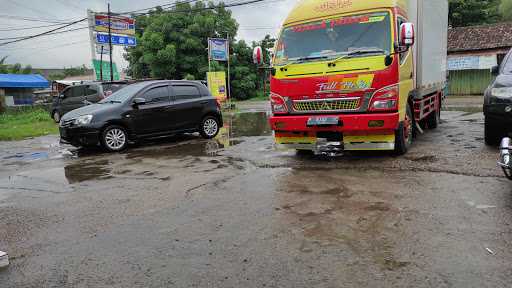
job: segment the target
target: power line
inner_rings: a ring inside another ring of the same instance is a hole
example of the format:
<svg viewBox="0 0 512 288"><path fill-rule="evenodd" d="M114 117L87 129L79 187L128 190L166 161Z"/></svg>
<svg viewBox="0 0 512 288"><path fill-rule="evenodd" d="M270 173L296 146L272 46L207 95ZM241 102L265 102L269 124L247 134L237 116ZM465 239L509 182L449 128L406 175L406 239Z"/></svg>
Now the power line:
<svg viewBox="0 0 512 288"><path fill-rule="evenodd" d="M59 25L63 25L60 23L58 24L51 24L47 25L35 26L25 27L17 28L14 26L9 27L0 29L0 31L4 32L13 31L17 31L26 30L43 28L59 26Z"/></svg>
<svg viewBox="0 0 512 288"><path fill-rule="evenodd" d="M34 35L23 37L16 37L0 39L1 40L11 40L11 41L0 43L0 46L27 40L43 36L50 35L60 34L89 28L88 27L84 27L62 31L56 32L56 31L80 22L87 20L87 18L83 18L69 23L61 23L66 25L41 33ZM228 8L235 7L252 4L262 2L267 0L250 0L248 1L234 2L227 4L215 6L199 8L182 11L177 10L173 11L165 11L168 13L187 13L208 10L213 10L221 7L224 8ZM184 3L190 3L198 0L189 0L182 2L177 2L173 4L168 4L165 6L171 6L176 7L176 5ZM145 13L141 13L138 15L146 15L151 12L147 12ZM160 6L149 8L143 10L153 9ZM9 16L12 17L20 17L18 16ZM272 2L277 2L276 0ZM284 0L277 0L282 1Z"/></svg>
<svg viewBox="0 0 512 288"><path fill-rule="evenodd" d="M70 20L64 20L54 19L56 20L50 19L45 19L28 17L22 16L12 15L0 14L0 18L10 19L17 20L29 21L36 22L51 23L60 24L64 24Z"/></svg>
<svg viewBox="0 0 512 288"><path fill-rule="evenodd" d="M82 27L70 29L62 31L58 31L50 33L44 34L46 35L41 35L41 37L44 36L46 36L60 34L70 32L72 32L89 28L89 26L84 26L86 27ZM1 38L0 37L0 41L11 40L23 39L29 36L21 36L19 37ZM0 44L2 44L1 42Z"/></svg>
<svg viewBox="0 0 512 288"><path fill-rule="evenodd" d="M23 38L10 41L6 42L0 43L0 46L3 46L12 43L14 43L22 41L39 37L46 35L64 28L68 27L77 23L82 22L87 20L87 18L82 18L84 19L77 20L67 24L51 30L41 33L34 35L28 36Z"/></svg>

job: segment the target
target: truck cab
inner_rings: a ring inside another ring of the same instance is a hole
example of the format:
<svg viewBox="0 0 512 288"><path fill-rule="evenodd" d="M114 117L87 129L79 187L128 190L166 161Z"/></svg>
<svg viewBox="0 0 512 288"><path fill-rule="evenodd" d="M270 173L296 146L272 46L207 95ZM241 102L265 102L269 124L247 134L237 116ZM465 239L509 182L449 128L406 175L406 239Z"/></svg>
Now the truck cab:
<svg viewBox="0 0 512 288"><path fill-rule="evenodd" d="M274 50L271 71L271 88L270 99L273 115L270 119L270 124L275 134L276 143L283 147L301 150L319 151L325 148L338 151L363 150L394 150L399 154L405 154L412 143L416 123L435 128L438 124L444 80L428 88L418 78L417 66L421 59L415 58L419 48L415 48L416 24L424 25L417 1L394 0L359 1L349 0L324 1L303 0L293 9L285 21ZM446 19L447 23L447 2L443 0L433 0L446 5ZM443 67L435 67L441 76ZM444 51L446 51L446 40L444 40Z"/></svg>

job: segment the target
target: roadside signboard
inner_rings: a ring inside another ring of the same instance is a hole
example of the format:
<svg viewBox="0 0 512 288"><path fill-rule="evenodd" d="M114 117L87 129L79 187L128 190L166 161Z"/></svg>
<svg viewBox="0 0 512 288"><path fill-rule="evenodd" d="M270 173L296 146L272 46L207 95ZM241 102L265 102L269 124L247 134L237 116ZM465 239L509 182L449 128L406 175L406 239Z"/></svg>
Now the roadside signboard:
<svg viewBox="0 0 512 288"><path fill-rule="evenodd" d="M103 61L101 66L103 67L100 69L100 61L98 60L93 60L93 64L96 76L96 80L101 80L100 77L101 73L103 77L103 80L109 81L111 80L110 73L110 62L108 61ZM112 67L114 75L113 79L117 81L118 80L120 80L120 76L117 67L116 63L112 63L113 67ZM102 70L102 72L101 72L99 71Z"/></svg>
<svg viewBox="0 0 512 288"><path fill-rule="evenodd" d="M135 35L135 20L131 18L127 17L117 16L111 16L111 33L117 34L130 35L132 36ZM95 14L95 21L94 30L98 32L108 32L109 24L108 15L104 14Z"/></svg>
<svg viewBox="0 0 512 288"><path fill-rule="evenodd" d="M97 44L95 45L97 54L109 55L110 53L110 49L109 45Z"/></svg>
<svg viewBox="0 0 512 288"><path fill-rule="evenodd" d="M227 97L226 74L223 70L219 72L207 72L207 77L208 87L213 96L219 100L220 102L225 101Z"/></svg>
<svg viewBox="0 0 512 288"><path fill-rule="evenodd" d="M135 37L127 36L115 35L111 35L111 39L112 45L129 46L136 46L136 39ZM96 35L96 42L99 44L109 44L109 38L108 34L98 33Z"/></svg>
<svg viewBox="0 0 512 288"><path fill-rule="evenodd" d="M498 65L496 55L476 55L474 56L450 56L448 59L448 70L452 71L463 70L481 70L490 69L493 67Z"/></svg>
<svg viewBox="0 0 512 288"><path fill-rule="evenodd" d="M228 57L229 53L228 51L229 47L227 39L209 39L209 54L210 60L219 61L228 61Z"/></svg>

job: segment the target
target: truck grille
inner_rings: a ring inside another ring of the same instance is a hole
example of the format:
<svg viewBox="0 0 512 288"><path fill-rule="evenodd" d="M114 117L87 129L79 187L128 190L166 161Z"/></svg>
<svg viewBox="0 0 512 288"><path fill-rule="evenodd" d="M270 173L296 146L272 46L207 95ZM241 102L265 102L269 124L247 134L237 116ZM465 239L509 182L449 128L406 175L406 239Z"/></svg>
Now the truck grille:
<svg viewBox="0 0 512 288"><path fill-rule="evenodd" d="M293 101L293 109L298 112L318 112L327 111L331 112L338 111L352 111L358 109L360 104L360 98L344 98L342 99L333 99L311 100L299 100Z"/></svg>

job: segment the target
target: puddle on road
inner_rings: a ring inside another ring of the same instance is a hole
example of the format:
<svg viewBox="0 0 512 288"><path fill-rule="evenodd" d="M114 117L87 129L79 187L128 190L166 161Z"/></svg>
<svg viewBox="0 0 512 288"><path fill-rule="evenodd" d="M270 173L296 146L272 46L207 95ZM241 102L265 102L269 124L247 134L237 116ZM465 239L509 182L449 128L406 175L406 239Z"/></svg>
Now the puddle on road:
<svg viewBox="0 0 512 288"><path fill-rule="evenodd" d="M379 172L368 172L367 178L373 180L366 182L361 182L361 175L356 171L352 172L348 171L341 173L336 169L323 171L308 169L295 169L281 178L278 184L280 209L288 226L297 234L301 234L304 238L300 249L312 251L317 246L345 245L354 253L363 257L370 256L382 269L394 271L407 266L409 262L396 259L394 235L400 230L401 224L408 211L398 208L396 203L403 197L398 192L401 188L399 184L392 183L382 186L387 176Z"/></svg>

